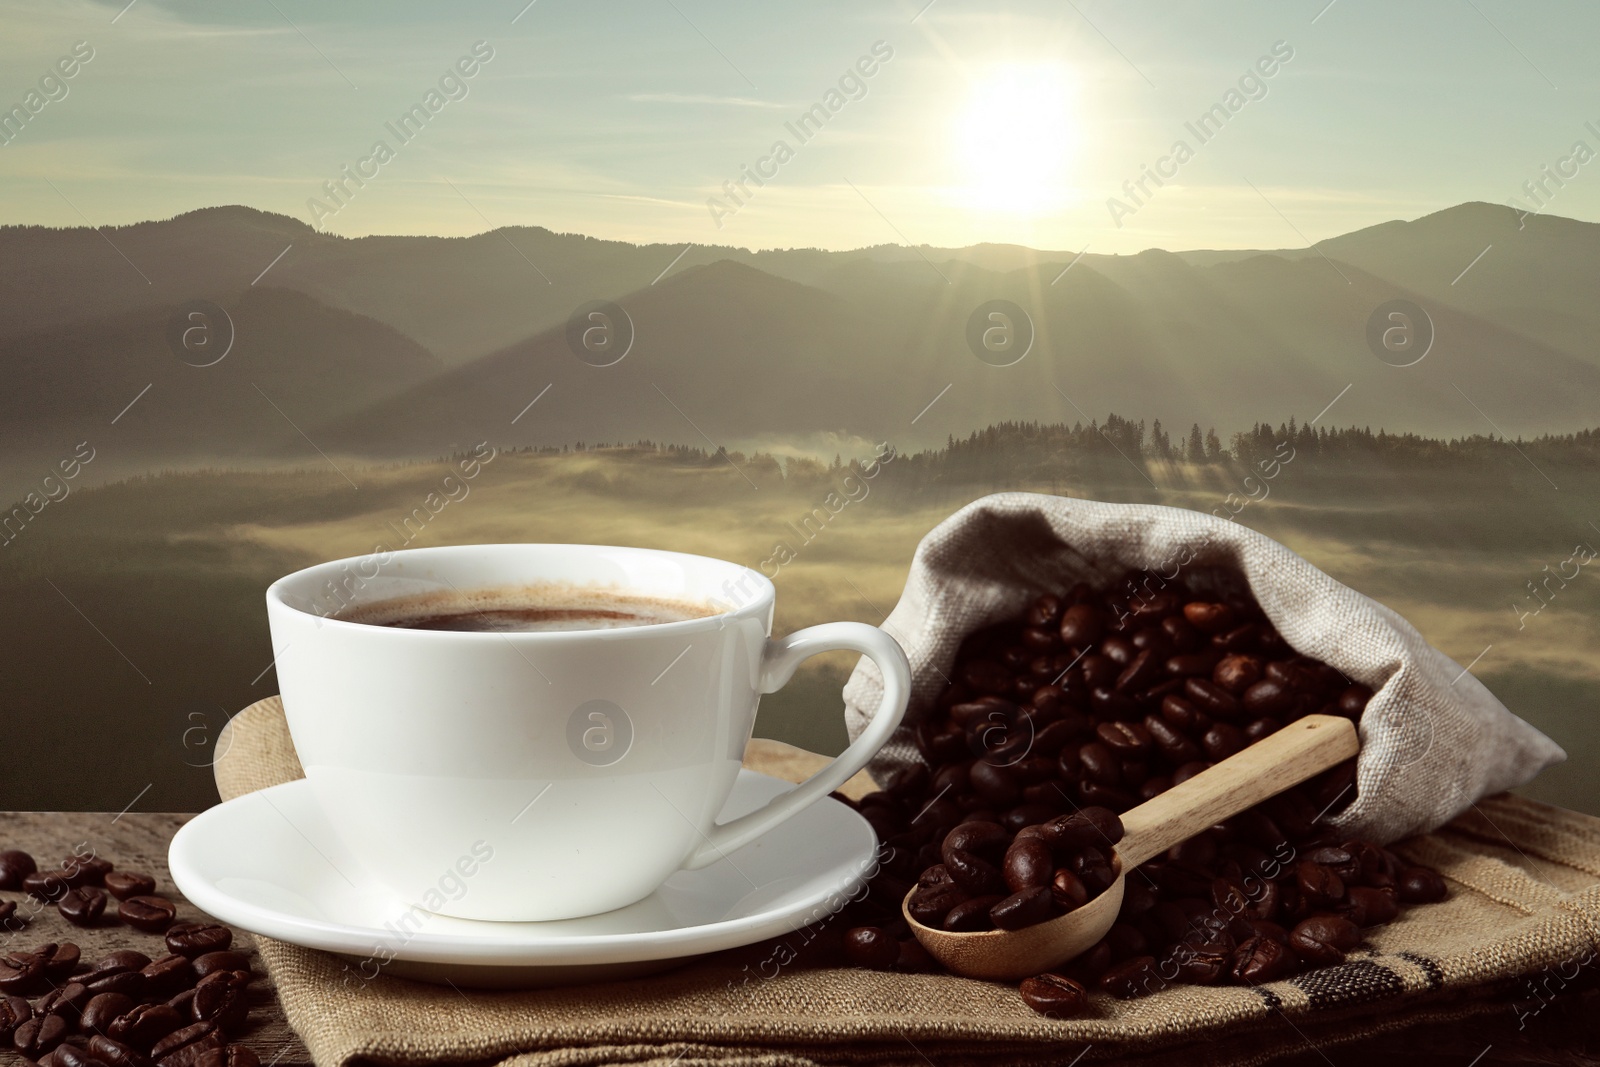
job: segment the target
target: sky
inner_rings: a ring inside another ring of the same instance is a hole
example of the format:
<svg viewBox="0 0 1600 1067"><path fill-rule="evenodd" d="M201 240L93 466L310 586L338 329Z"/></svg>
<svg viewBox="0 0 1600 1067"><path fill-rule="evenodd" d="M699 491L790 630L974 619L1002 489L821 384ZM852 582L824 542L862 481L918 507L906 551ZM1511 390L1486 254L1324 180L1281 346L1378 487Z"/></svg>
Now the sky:
<svg viewBox="0 0 1600 1067"><path fill-rule="evenodd" d="M1475 199L1600 221L1600 167L1573 160L1576 141L1600 153L1600 70L1589 50L1600 34L1600 5L1576 1L1518 5L1509 0L1288 0L1195 4L1089 0L1026 2L791 0L534 0L430 4L252 0L246 3L63 0L59 3L0 3L0 109L34 108L0 143L0 224L120 225L233 202L285 214L336 234L468 234L520 224L630 241L843 249L890 243L954 246L1001 241L1054 250L1130 253L1146 248L1287 248ZM1548 166L1572 176L1536 203L1523 188Z"/></svg>

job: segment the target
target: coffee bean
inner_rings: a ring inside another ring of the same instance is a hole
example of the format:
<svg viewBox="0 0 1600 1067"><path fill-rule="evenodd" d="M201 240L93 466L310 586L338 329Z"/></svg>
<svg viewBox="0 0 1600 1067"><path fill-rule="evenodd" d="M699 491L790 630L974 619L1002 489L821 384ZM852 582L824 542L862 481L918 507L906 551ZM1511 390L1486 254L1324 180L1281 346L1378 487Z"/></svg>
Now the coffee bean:
<svg viewBox="0 0 1600 1067"><path fill-rule="evenodd" d="M1207 644L1207 637L1185 619L1175 614L1162 619L1161 628L1171 646L1181 654L1192 654Z"/></svg>
<svg viewBox="0 0 1600 1067"><path fill-rule="evenodd" d="M1302 899L1313 907L1328 907L1338 904L1345 895L1346 889L1342 880L1333 870L1306 859L1296 866L1296 882Z"/></svg>
<svg viewBox="0 0 1600 1067"><path fill-rule="evenodd" d="M1169 657L1165 663L1166 672L1178 680L1190 676L1200 676L1212 674L1217 657L1209 653L1185 653Z"/></svg>
<svg viewBox="0 0 1600 1067"><path fill-rule="evenodd" d="M1216 634L1230 628L1238 613L1229 605L1224 603L1192 601L1183 606L1183 617L1198 630L1207 634Z"/></svg>
<svg viewBox="0 0 1600 1067"><path fill-rule="evenodd" d="M990 917L995 927L1004 930L1016 930L1045 921L1055 916L1057 912L1051 889L1044 885L1036 885L1018 891L994 904L990 909Z"/></svg>
<svg viewBox="0 0 1600 1067"><path fill-rule="evenodd" d="M1358 886L1348 888L1342 912L1360 927L1381 925L1393 920L1399 914L1398 899L1396 890L1388 888L1379 889Z"/></svg>
<svg viewBox="0 0 1600 1067"><path fill-rule="evenodd" d="M48 1067L107 1067L103 1061L86 1050L70 1044L62 1043L48 1056Z"/></svg>
<svg viewBox="0 0 1600 1067"><path fill-rule="evenodd" d="M1020 796L1020 788L1009 767L1001 766L980 759L974 764L969 773L972 789L979 798L990 803L1003 806L1013 804Z"/></svg>
<svg viewBox="0 0 1600 1067"><path fill-rule="evenodd" d="M1402 870L1396 881L1395 887L1399 900L1406 903L1431 903L1444 899L1448 891L1444 880L1438 873L1426 868L1410 867Z"/></svg>
<svg viewBox="0 0 1600 1067"><path fill-rule="evenodd" d="M1040 596L1026 612L1025 621L1029 627L1046 627L1058 624L1062 616L1064 606L1061 598L1046 592Z"/></svg>
<svg viewBox="0 0 1600 1067"><path fill-rule="evenodd" d="M1260 627L1255 623L1247 622L1211 635L1211 643L1213 648L1225 653L1242 652L1254 650L1259 646Z"/></svg>
<svg viewBox="0 0 1600 1067"><path fill-rule="evenodd" d="M900 944L884 929L877 927L857 927L847 931L844 938L844 952L847 960L853 965L875 970L891 970L898 961L900 954ZM197 990L196 1016L201 1017Z"/></svg>
<svg viewBox="0 0 1600 1067"><path fill-rule="evenodd" d="M217 1026L210 1022L198 1022L173 1030L156 1042L151 1049L152 1058L158 1060L179 1050L209 1039L213 1039L206 1047L220 1047L223 1043L217 1033Z"/></svg>
<svg viewBox="0 0 1600 1067"><path fill-rule="evenodd" d="M161 933L172 923L176 915L176 907L166 898L155 895L140 895L121 901L118 911L119 918L128 925L138 930L151 933Z"/></svg>
<svg viewBox="0 0 1600 1067"><path fill-rule="evenodd" d="M84 976L83 981L91 993L96 995L109 992L123 993L137 1000L143 999L149 992L148 980L140 971L120 971L103 974L99 976L89 975Z"/></svg>
<svg viewBox="0 0 1600 1067"><path fill-rule="evenodd" d="M1314 680L1294 662L1278 660L1267 663L1263 671L1264 678L1271 680L1290 690L1295 690L1311 688L1315 684Z"/></svg>
<svg viewBox="0 0 1600 1067"><path fill-rule="evenodd" d="M1222 761L1243 749L1246 743L1243 732L1237 727L1227 722L1217 722L1212 725L1202 738L1202 746L1207 757L1213 761Z"/></svg>
<svg viewBox="0 0 1600 1067"><path fill-rule="evenodd" d="M907 910L913 920L925 926L940 928L946 916L954 907L968 899L968 895L959 886L951 884L916 890L907 905Z"/></svg>
<svg viewBox="0 0 1600 1067"><path fill-rule="evenodd" d="M250 966L249 957L243 953L227 950L221 950L206 953L194 958L192 965L195 974L202 978L219 971L240 971L249 972Z"/></svg>
<svg viewBox="0 0 1600 1067"><path fill-rule="evenodd" d="M212 1021L225 1031L236 1031L244 1022L248 1009L247 979L243 972L228 972L210 973L197 984L191 1007L191 1014L195 1021ZM894 953L898 958L898 944Z"/></svg>
<svg viewBox="0 0 1600 1067"><path fill-rule="evenodd" d="M119 902L135 896L154 894L156 886L155 880L147 874L123 871L112 871L105 875L104 886Z"/></svg>
<svg viewBox="0 0 1600 1067"><path fill-rule="evenodd" d="M135 1005L135 1001L126 995L112 992L95 995L88 1000L82 1012L81 1025L85 1032L107 1033L109 1027L112 1022L132 1009Z"/></svg>
<svg viewBox="0 0 1600 1067"><path fill-rule="evenodd" d="M46 986L45 959L33 953L13 952L0 959L0 993L28 996Z"/></svg>
<svg viewBox="0 0 1600 1067"><path fill-rule="evenodd" d="M1160 710L1161 718L1175 729L1189 735L1201 734L1210 724L1210 719L1192 701L1176 695L1167 695L1162 699Z"/></svg>
<svg viewBox="0 0 1600 1067"><path fill-rule="evenodd" d="M1348 850L1333 846L1324 846L1310 851L1306 857L1309 861L1328 868L1340 876L1341 880L1348 884L1357 883L1361 874L1360 866L1354 855Z"/></svg>
<svg viewBox="0 0 1600 1067"><path fill-rule="evenodd" d="M1119 692L1128 693L1142 691L1162 680L1166 672L1164 650L1158 647L1149 647L1139 652L1118 676L1115 687Z"/></svg>
<svg viewBox="0 0 1600 1067"><path fill-rule="evenodd" d="M157 1042L183 1027L187 1021L174 1009L163 1002L136 1005L112 1020L106 1029L106 1036L135 1048L148 1050Z"/></svg>
<svg viewBox="0 0 1600 1067"><path fill-rule="evenodd" d="M68 1035L69 1029L65 1021L59 1015L45 1015L32 1018L20 1024L12 1034L12 1044L16 1051L29 1058L38 1060L61 1044Z"/></svg>
<svg viewBox="0 0 1600 1067"><path fill-rule="evenodd" d="M1060 868L1053 872L1050 884L1051 891L1054 901L1061 909L1070 911L1087 903L1090 896L1089 890L1074 872L1066 868Z"/></svg>
<svg viewBox="0 0 1600 1067"><path fill-rule="evenodd" d="M1373 692L1365 686L1353 684L1346 688L1339 694L1337 705L1339 712L1344 715L1358 721Z"/></svg>
<svg viewBox="0 0 1600 1067"><path fill-rule="evenodd" d="M1240 700L1245 710L1251 717L1266 716L1278 716L1289 710L1294 701L1294 693L1290 688L1270 678L1263 678L1245 690Z"/></svg>
<svg viewBox="0 0 1600 1067"><path fill-rule="evenodd" d="M1099 724L1096 728L1096 734L1100 741L1115 754L1125 759L1135 758L1144 754L1150 750L1153 740L1151 732L1142 724L1131 722L1108 722Z"/></svg>
<svg viewBox="0 0 1600 1067"><path fill-rule="evenodd" d="M63 979L73 974L79 964L81 954L79 946L71 942L49 943L34 948L33 953L44 960L44 970L46 977L54 979Z"/></svg>
<svg viewBox="0 0 1600 1067"><path fill-rule="evenodd" d="M1115 874L1110 866L1104 863L1087 865L1081 870L1076 872L1078 877L1092 897L1106 890L1115 880Z"/></svg>
<svg viewBox="0 0 1600 1067"><path fill-rule="evenodd" d="M151 1060L139 1052L122 1043L101 1035L94 1035L89 1038L89 1051L109 1067L151 1067Z"/></svg>
<svg viewBox="0 0 1600 1067"><path fill-rule="evenodd" d="M1100 977L1098 984L1102 990L1123 999L1130 999L1145 996L1161 991L1167 984L1160 974L1156 961L1153 956L1141 955L1113 965Z"/></svg>
<svg viewBox="0 0 1600 1067"><path fill-rule="evenodd" d="M1227 976L1232 962L1232 945L1226 942L1216 941L1208 941L1195 945L1183 944L1174 950L1178 976L1185 982L1201 985L1213 985Z"/></svg>
<svg viewBox="0 0 1600 1067"><path fill-rule="evenodd" d="M75 925L84 927L96 925L105 911L107 896L103 889L92 886L83 886L69 890L57 903L58 910L62 916Z"/></svg>
<svg viewBox="0 0 1600 1067"><path fill-rule="evenodd" d="M1106 638L1100 642L1101 654L1115 665L1118 675L1133 661L1139 650L1127 639L1116 636Z"/></svg>
<svg viewBox="0 0 1600 1067"><path fill-rule="evenodd" d="M18 891L23 889L23 878L38 871L33 856L24 851L11 849L0 851L0 890Z"/></svg>
<svg viewBox="0 0 1600 1067"><path fill-rule="evenodd" d="M12 1036L16 1028L33 1017L33 1011L28 1001L20 996L7 994L0 996L0 1043L9 1044Z"/></svg>
<svg viewBox="0 0 1600 1067"><path fill-rule="evenodd" d="M1079 1015L1086 1009L1088 1002L1087 989L1074 979L1056 973L1046 973L1022 980L1018 990L1024 1002L1035 1012L1050 1018L1069 1018Z"/></svg>
<svg viewBox="0 0 1600 1067"><path fill-rule="evenodd" d="M1190 738L1180 732L1157 714L1148 714L1143 723L1145 730L1152 740L1154 750L1158 752L1168 761L1174 764L1179 764L1203 757L1201 751Z"/></svg>
<svg viewBox="0 0 1600 1067"><path fill-rule="evenodd" d="M1005 887L1004 879L995 865L974 854L959 849L946 851L943 855L945 866L956 885L972 896L999 894Z"/></svg>
<svg viewBox="0 0 1600 1067"><path fill-rule="evenodd" d="M96 977L121 971L140 970L149 965L152 960L142 952L124 949L115 951L104 957L95 964L90 973Z"/></svg>
<svg viewBox="0 0 1600 1067"><path fill-rule="evenodd" d="M1040 627L1029 627L1023 631L1021 637L1024 645L1032 651L1040 653L1050 653L1060 646L1059 634L1055 629Z"/></svg>
<svg viewBox="0 0 1600 1067"><path fill-rule="evenodd" d="M1382 850L1368 842L1356 840L1342 842L1340 847L1352 857L1356 873L1352 877L1346 878L1347 883L1364 885L1375 887L1393 883L1388 877L1385 857Z"/></svg>
<svg viewBox="0 0 1600 1067"><path fill-rule="evenodd" d="M1121 774L1120 761L1106 744L1099 741L1091 741L1079 747L1079 757L1085 774L1089 780L1098 784L1115 786L1121 783Z"/></svg>
<svg viewBox="0 0 1600 1067"><path fill-rule="evenodd" d="M1212 674L1212 681L1234 695L1240 695L1261 678L1263 668L1260 661L1255 656L1236 653L1224 656L1217 664Z"/></svg>
<svg viewBox="0 0 1600 1067"><path fill-rule="evenodd" d="M1051 847L1044 841L1038 838L1019 838L1006 851L1002 865L1002 871L1007 887L1013 892L1028 888L1048 885L1055 870L1055 865Z"/></svg>
<svg viewBox="0 0 1600 1067"><path fill-rule="evenodd" d="M1002 899L998 894L990 894L972 898L957 905L945 916L942 926L945 930L955 932L973 932L986 930L994 928L989 910Z"/></svg>
<svg viewBox="0 0 1600 1067"><path fill-rule="evenodd" d="M1084 781L1079 788L1079 798L1083 804L1097 806L1116 811L1125 811L1136 805L1137 799L1133 792L1123 787L1106 785L1091 781Z"/></svg>
<svg viewBox="0 0 1600 1067"><path fill-rule="evenodd" d="M1296 959L1286 942L1267 936L1257 935L1244 940L1235 951L1231 972L1235 979L1244 984L1255 985L1276 980L1289 974L1295 965Z"/></svg>
<svg viewBox="0 0 1600 1067"><path fill-rule="evenodd" d="M225 1037L221 1031L216 1031L195 1043L168 1054L157 1061L156 1067L197 1067L211 1060L212 1056L224 1053L226 1048Z"/></svg>
<svg viewBox="0 0 1600 1067"><path fill-rule="evenodd" d="M1186 696L1196 707L1212 716L1231 720L1239 718L1244 712L1240 702L1226 690L1209 679L1192 677L1186 679L1184 691Z"/></svg>
<svg viewBox="0 0 1600 1067"><path fill-rule="evenodd" d="M1170 639L1162 627L1146 625L1135 630L1129 640L1137 651L1152 651L1158 653L1156 659L1163 659L1173 651Z"/></svg>
<svg viewBox="0 0 1600 1067"><path fill-rule="evenodd" d="M916 727L915 742L920 753L933 764L948 764L952 760L961 758L965 750L964 732L953 723L946 722L942 723L929 719L921 722Z"/></svg>
<svg viewBox="0 0 1600 1067"><path fill-rule="evenodd" d="M169 998L165 1002L182 1016L187 1018L192 1017L192 1004L195 991L194 988L188 988Z"/></svg>
<svg viewBox="0 0 1600 1067"><path fill-rule="evenodd" d="M75 1025L90 997L87 988L79 982L69 982L55 988L52 992L38 1002L34 1012L39 1015L50 1014L59 1014L70 1023Z"/></svg>
<svg viewBox="0 0 1600 1067"><path fill-rule="evenodd" d="M1151 800L1173 786L1172 779L1168 776L1151 776L1140 786L1139 797L1141 801Z"/></svg>
<svg viewBox="0 0 1600 1067"><path fill-rule="evenodd" d="M157 997L168 997L193 984L198 978L195 965L185 957L174 954L149 963L142 969L150 994Z"/></svg>
<svg viewBox="0 0 1600 1067"><path fill-rule="evenodd" d="M1312 916L1298 923L1288 937L1290 946L1300 958L1315 966L1328 966L1342 963L1347 952L1355 948L1360 942L1359 928L1347 918L1335 915L1321 914Z"/></svg>
<svg viewBox="0 0 1600 1067"><path fill-rule="evenodd" d="M1089 604L1076 604L1066 609L1062 616L1059 628L1059 634L1062 642L1070 646L1081 647L1095 644L1104 633L1104 621L1098 611Z"/></svg>
<svg viewBox="0 0 1600 1067"><path fill-rule="evenodd" d="M48 871L37 871L24 876L21 881L21 888L32 897L42 903L54 903L71 889L61 873Z"/></svg>
<svg viewBox="0 0 1600 1067"><path fill-rule="evenodd" d="M1262 717L1252 720L1244 729L1244 735L1247 743L1253 744L1276 732L1282 726L1277 720L1270 717Z"/></svg>

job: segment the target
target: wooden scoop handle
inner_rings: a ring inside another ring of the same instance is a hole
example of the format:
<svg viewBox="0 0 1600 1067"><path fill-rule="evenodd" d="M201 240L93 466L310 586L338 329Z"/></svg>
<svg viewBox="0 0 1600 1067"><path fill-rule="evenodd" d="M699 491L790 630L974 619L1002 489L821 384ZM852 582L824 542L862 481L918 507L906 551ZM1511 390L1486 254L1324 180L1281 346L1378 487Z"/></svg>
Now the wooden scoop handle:
<svg viewBox="0 0 1600 1067"><path fill-rule="evenodd" d="M1218 823L1302 782L1357 754L1360 746L1354 723L1345 718L1313 714L1304 717L1122 815L1125 835L1117 847L1126 871Z"/></svg>

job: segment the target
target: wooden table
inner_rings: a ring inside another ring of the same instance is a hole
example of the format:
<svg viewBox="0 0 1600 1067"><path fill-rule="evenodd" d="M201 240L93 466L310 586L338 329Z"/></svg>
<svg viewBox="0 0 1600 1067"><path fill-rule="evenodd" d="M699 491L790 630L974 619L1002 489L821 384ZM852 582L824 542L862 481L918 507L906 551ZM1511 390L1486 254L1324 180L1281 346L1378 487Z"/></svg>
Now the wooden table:
<svg viewBox="0 0 1600 1067"><path fill-rule="evenodd" d="M1458 1023L1414 1028L1324 1050L1311 1049L1277 1062L1294 1067L1339 1067L1393 1063L1414 1067L1489 1067L1536 1064L1558 1067L1589 1067L1600 1060L1600 966L1591 967L1520 1028L1511 990L1504 1009ZM176 892L165 861L171 837L192 815L161 813L0 813L0 849L19 848L31 853L43 868L78 850L90 849L123 869L146 872L157 878L159 892L179 904L179 921L207 918ZM19 893L0 892L0 899L18 900L17 914L32 916L22 931L0 933L6 951L30 948L41 943L70 941L80 946L86 964L116 949L133 948L155 959L166 953L162 938L113 922L89 930L70 925L51 906L43 908ZM269 979L254 985L249 1029L238 1039L254 1049L266 1067L311 1067L308 1050L287 1024ZM234 948L255 955L251 938L236 928ZM0 1063L22 1062L12 1052L2 1051ZM827 1049L816 1050L825 1062Z"/></svg>
<svg viewBox="0 0 1600 1067"><path fill-rule="evenodd" d="M40 813L0 814L0 849L20 848L33 855L41 869L58 864L62 858L91 849L123 870L146 872L157 879L157 892L179 905L178 921L210 919L183 898L173 885L166 862L169 840L192 815L160 813ZM0 934L4 951L25 950L46 942L71 942L80 946L83 963L91 963L118 949L135 949L154 959L167 954L162 936L139 932L114 920L88 930L68 923L52 904L43 906L22 894L0 891L0 899L16 900L18 917L29 915L28 925L19 931ZM249 1029L238 1039L256 1051L263 1063L282 1067L309 1067L311 1059L304 1045L287 1024L269 979L253 985ZM251 938L236 928L233 948L256 956ZM21 1061L9 1049L0 1053L0 1064ZM264 975L266 969L256 960L252 969ZM108 901L108 912L114 911L115 899Z"/></svg>

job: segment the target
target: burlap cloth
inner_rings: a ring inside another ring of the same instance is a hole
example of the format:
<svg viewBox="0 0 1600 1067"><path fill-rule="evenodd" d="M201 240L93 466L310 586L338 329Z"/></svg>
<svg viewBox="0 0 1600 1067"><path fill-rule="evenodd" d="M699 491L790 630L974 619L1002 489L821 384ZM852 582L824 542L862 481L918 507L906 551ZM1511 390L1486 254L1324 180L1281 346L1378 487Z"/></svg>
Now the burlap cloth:
<svg viewBox="0 0 1600 1067"><path fill-rule="evenodd" d="M1247 590L1291 649L1330 665L1374 691L1360 718L1361 747L1354 800L1327 820L1337 830L1384 844L1445 825L1480 798L1521 786L1566 755L1554 742L1508 710L1475 676L1431 645L1415 627L1384 605L1337 581L1285 546L1229 518L1182 508L1008 492L979 498L940 523L919 542L900 600L882 625L905 649L912 669L912 698L904 721L870 766L876 772L921 761L914 744L915 725L949 683L957 650L968 633L1021 613L1044 590L1067 590L1080 580L1102 589L1113 576L1132 572L1132 582L1109 588L1129 600L1149 600L1175 580L1197 595L1227 595ZM863 657L844 690L849 737L859 737L879 706L883 684L875 662ZM1261 473L1270 480L1280 465L1262 461Z"/></svg>
<svg viewBox="0 0 1600 1067"><path fill-rule="evenodd" d="M422 984L384 975L353 989L342 984L340 958L263 937L255 939L290 1022L321 1067L364 1059L395 1064L499 1062L517 1067L619 1063L664 1065L969 1064L1063 1065L1111 1060L1135 1063L1258 1064L1290 1052L1318 1049L1423 1022L1457 1019L1487 1011L1510 1012L1507 996L1530 977L1557 991L1600 950L1600 820L1510 795L1487 798L1437 832L1401 843L1396 850L1445 874L1452 896L1441 904L1409 909L1392 925L1367 931L1367 942L1344 965L1255 988L1178 987L1138 1001L1119 1001L1096 993L1089 1016L1062 1022L1035 1015L1008 986L941 975L907 975L771 964L785 958L778 940L712 956L666 974L622 982L499 994ZM219 743L216 779L224 800L302 776L277 697L241 711ZM823 757L759 740L746 751L747 767L797 781L811 772Z"/></svg>

